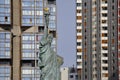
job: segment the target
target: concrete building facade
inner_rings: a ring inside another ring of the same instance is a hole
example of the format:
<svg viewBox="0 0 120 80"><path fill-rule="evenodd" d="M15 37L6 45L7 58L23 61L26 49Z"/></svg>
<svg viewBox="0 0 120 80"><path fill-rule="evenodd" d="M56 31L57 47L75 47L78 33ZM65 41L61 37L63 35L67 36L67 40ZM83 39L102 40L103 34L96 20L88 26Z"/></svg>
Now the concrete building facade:
<svg viewBox="0 0 120 80"><path fill-rule="evenodd" d="M53 33L54 38L52 43L52 47L56 52L56 1L54 0L1 0L0 3L0 80L39 80L40 75L39 70L38 66L37 68L39 49L39 42L43 34L44 26L44 13L43 9L44 7L48 7L50 12L49 20L50 18L49 25L49 32L52 33Z"/></svg>
<svg viewBox="0 0 120 80"><path fill-rule="evenodd" d="M117 3L118 5L118 0L77 0L76 3L76 25L77 35L76 39L77 45L77 60L78 78L80 80L118 80L118 54L117 41L118 43L117 37L118 33L116 32L118 31L117 28L117 10L118 8Z"/></svg>

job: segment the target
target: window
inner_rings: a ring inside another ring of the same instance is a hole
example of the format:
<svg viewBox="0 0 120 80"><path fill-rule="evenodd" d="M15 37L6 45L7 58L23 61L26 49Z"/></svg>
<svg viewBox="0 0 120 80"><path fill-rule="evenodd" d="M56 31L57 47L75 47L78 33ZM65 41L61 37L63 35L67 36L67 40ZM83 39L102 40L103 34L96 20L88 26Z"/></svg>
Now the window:
<svg viewBox="0 0 120 80"><path fill-rule="evenodd" d="M85 60L85 65L87 65L87 62Z"/></svg>
<svg viewBox="0 0 120 80"><path fill-rule="evenodd" d="M112 43L113 45L115 41L113 40L115 39L112 39Z"/></svg>
<svg viewBox="0 0 120 80"><path fill-rule="evenodd" d="M102 37L107 37L107 33L102 33Z"/></svg>
<svg viewBox="0 0 120 80"><path fill-rule="evenodd" d="M84 24L85 28L87 24L85 21Z"/></svg>
<svg viewBox="0 0 120 80"><path fill-rule="evenodd" d="M115 77L115 74L117 73L113 73L113 77Z"/></svg>
<svg viewBox="0 0 120 80"><path fill-rule="evenodd" d="M112 70L115 70L115 67L113 65Z"/></svg>
<svg viewBox="0 0 120 80"><path fill-rule="evenodd" d="M51 15L49 17L51 22L52 21L51 23L50 21L49 27L51 28L55 28L56 27L55 24L56 16L55 18L56 13L55 15L56 9L54 6L50 6L49 8L50 12Z"/></svg>
<svg viewBox="0 0 120 80"><path fill-rule="evenodd" d="M81 3L77 3L77 6L82 6L82 4Z"/></svg>
<svg viewBox="0 0 120 80"><path fill-rule="evenodd" d="M77 39L82 39L82 36L77 36Z"/></svg>
<svg viewBox="0 0 120 80"><path fill-rule="evenodd" d="M38 28L39 32L43 32L42 33L44 32L44 27L40 26Z"/></svg>
<svg viewBox="0 0 120 80"><path fill-rule="evenodd" d="M96 0L95 3L94 1L95 5L97 4Z"/></svg>
<svg viewBox="0 0 120 80"><path fill-rule="evenodd" d="M54 39L56 36L56 31L54 30L50 30L49 33L53 35Z"/></svg>
<svg viewBox="0 0 120 80"><path fill-rule="evenodd" d="M103 24L107 23L107 20L102 20L102 23L105 23Z"/></svg>
<svg viewBox="0 0 120 80"><path fill-rule="evenodd" d="M77 29L77 33L81 33L83 31L81 29Z"/></svg>
<svg viewBox="0 0 120 80"><path fill-rule="evenodd" d="M11 2L10 4L11 0L1 0L0 3L0 24L10 24L11 22L10 17L11 19L11 12L10 14L11 6Z"/></svg>
<svg viewBox="0 0 120 80"><path fill-rule="evenodd" d="M85 2L84 5L85 6L88 4Z"/></svg>
<svg viewBox="0 0 120 80"><path fill-rule="evenodd" d="M114 31L112 34L113 38L114 36Z"/></svg>
<svg viewBox="0 0 120 80"><path fill-rule="evenodd" d="M52 6L49 7L50 12L54 13L56 10L56 8Z"/></svg>
<svg viewBox="0 0 120 80"><path fill-rule="evenodd" d="M106 60L102 60L104 64L105 62L105 64L109 62Z"/></svg>
<svg viewBox="0 0 120 80"><path fill-rule="evenodd" d="M86 40L84 44L86 46L87 45Z"/></svg>
<svg viewBox="0 0 120 80"><path fill-rule="evenodd" d="M112 6L113 11L114 10L114 6Z"/></svg>
<svg viewBox="0 0 120 80"><path fill-rule="evenodd" d="M114 3L114 0L111 1Z"/></svg>
<svg viewBox="0 0 120 80"><path fill-rule="evenodd" d="M76 52L82 52L82 49L80 48L76 50L78 51Z"/></svg>
<svg viewBox="0 0 120 80"><path fill-rule="evenodd" d="M102 76L104 77L108 77L108 73L103 73Z"/></svg>
<svg viewBox="0 0 120 80"><path fill-rule="evenodd" d="M85 61L87 59L87 55L85 53L84 57Z"/></svg>
<svg viewBox="0 0 120 80"><path fill-rule="evenodd" d="M93 47L93 51L96 51L96 47Z"/></svg>
<svg viewBox="0 0 120 80"><path fill-rule="evenodd" d="M77 65L82 65L82 62L77 62Z"/></svg>
<svg viewBox="0 0 120 80"><path fill-rule="evenodd" d="M93 78L97 78L97 74L93 74Z"/></svg>
<svg viewBox="0 0 120 80"><path fill-rule="evenodd" d="M55 29L56 25L55 26L55 21L51 20L50 22L49 20L49 24L48 27L50 28Z"/></svg>
<svg viewBox="0 0 120 80"><path fill-rule="evenodd" d="M112 63L115 63L115 60L113 58Z"/></svg>
<svg viewBox="0 0 120 80"><path fill-rule="evenodd" d="M96 8L96 7L91 10L95 11L98 10Z"/></svg>
<svg viewBox="0 0 120 80"><path fill-rule="evenodd" d="M113 51L112 54L113 58L115 55Z"/></svg>
<svg viewBox="0 0 120 80"><path fill-rule="evenodd" d="M85 79L87 79L87 75L85 75Z"/></svg>
<svg viewBox="0 0 120 80"><path fill-rule="evenodd" d="M108 29L107 26L102 27L103 30L107 30Z"/></svg>
<svg viewBox="0 0 120 80"><path fill-rule="evenodd" d="M81 10L77 10L77 13L81 13L83 11Z"/></svg>
<svg viewBox="0 0 120 80"><path fill-rule="evenodd" d="M77 59L81 59L82 58L81 55L77 55Z"/></svg>
<svg viewBox="0 0 120 80"><path fill-rule="evenodd" d="M85 31L86 33L86 29L85 27Z"/></svg>
<svg viewBox="0 0 120 80"><path fill-rule="evenodd" d="M84 13L88 12L87 11L87 9L84 9Z"/></svg>
<svg viewBox="0 0 120 80"><path fill-rule="evenodd" d="M102 10L107 10L107 7L102 7Z"/></svg>
<svg viewBox="0 0 120 80"><path fill-rule="evenodd" d="M82 26L82 23L77 23L77 26Z"/></svg>
<svg viewBox="0 0 120 80"><path fill-rule="evenodd" d="M11 36L9 32L0 32L0 58L10 58L11 57L10 53L11 54L10 52L12 51L10 50L11 48L11 44L10 46L11 42Z"/></svg>
<svg viewBox="0 0 120 80"><path fill-rule="evenodd" d="M50 16L49 17L50 20L55 20L55 16L52 15Z"/></svg>
<svg viewBox="0 0 120 80"><path fill-rule="evenodd" d="M115 47L113 45L111 49L114 50L115 50Z"/></svg>
<svg viewBox="0 0 120 80"><path fill-rule="evenodd" d="M82 16L77 16L77 19L80 20L82 19Z"/></svg>
<svg viewBox="0 0 120 80"><path fill-rule="evenodd" d="M81 42L77 42L77 46L81 46Z"/></svg>
<svg viewBox="0 0 120 80"><path fill-rule="evenodd" d="M40 76L38 75L40 75L38 67L37 68L33 67L22 67L21 71L22 75L22 80L39 80ZM36 76L37 77L34 76L35 74Z"/></svg>
<svg viewBox="0 0 120 80"><path fill-rule="evenodd" d="M104 17L107 17L107 13L102 13L103 18Z"/></svg>
<svg viewBox="0 0 120 80"><path fill-rule="evenodd" d="M103 57L108 57L108 53L103 53Z"/></svg>
<svg viewBox="0 0 120 80"><path fill-rule="evenodd" d="M114 13L112 13L112 16L114 16ZM120 13L119 12L119 14L120 14Z"/></svg>
<svg viewBox="0 0 120 80"><path fill-rule="evenodd" d="M70 75L70 78L73 78L73 75Z"/></svg>
<svg viewBox="0 0 120 80"><path fill-rule="evenodd" d="M85 67L85 72L87 72L87 69Z"/></svg>
<svg viewBox="0 0 120 80"><path fill-rule="evenodd" d="M102 0L103 5L105 3L107 3L107 0Z"/></svg>
<svg viewBox="0 0 120 80"><path fill-rule="evenodd" d="M42 35L40 34L24 33L22 35L22 59L34 59L35 57L39 57L37 55L37 51L39 51L39 42L41 39ZM36 40L36 41L35 42L35 40ZM36 51L35 52L35 50L36 50Z"/></svg>
<svg viewBox="0 0 120 80"><path fill-rule="evenodd" d="M77 80L78 80L78 75L75 75L76 79Z"/></svg>
<svg viewBox="0 0 120 80"><path fill-rule="evenodd" d="M33 26L34 25L39 26L43 26L43 17L42 19L43 15L43 5L42 1L38 0L40 1L36 0L37 1L33 0L26 0L28 1L22 0L22 26Z"/></svg>
<svg viewBox="0 0 120 80"><path fill-rule="evenodd" d="M103 67L102 66L103 70L108 70L108 67Z"/></svg>
<svg viewBox="0 0 120 80"><path fill-rule="evenodd" d="M102 40L102 43L108 43L108 40Z"/></svg>
<svg viewBox="0 0 120 80"><path fill-rule="evenodd" d="M87 36L85 34L85 39L87 39Z"/></svg>
<svg viewBox="0 0 120 80"><path fill-rule="evenodd" d="M104 46L101 48L104 50L108 50L108 48Z"/></svg>
<svg viewBox="0 0 120 80"><path fill-rule="evenodd" d="M11 78L11 67L9 66L0 66L0 80L10 80Z"/></svg>

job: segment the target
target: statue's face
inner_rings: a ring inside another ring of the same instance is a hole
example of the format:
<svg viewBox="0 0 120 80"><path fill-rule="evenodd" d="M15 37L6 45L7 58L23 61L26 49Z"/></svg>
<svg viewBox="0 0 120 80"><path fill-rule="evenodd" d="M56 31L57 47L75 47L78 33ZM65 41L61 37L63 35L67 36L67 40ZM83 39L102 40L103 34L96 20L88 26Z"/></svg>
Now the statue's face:
<svg viewBox="0 0 120 80"><path fill-rule="evenodd" d="M50 43L51 43L53 39L53 35L51 34L49 34L47 38Z"/></svg>

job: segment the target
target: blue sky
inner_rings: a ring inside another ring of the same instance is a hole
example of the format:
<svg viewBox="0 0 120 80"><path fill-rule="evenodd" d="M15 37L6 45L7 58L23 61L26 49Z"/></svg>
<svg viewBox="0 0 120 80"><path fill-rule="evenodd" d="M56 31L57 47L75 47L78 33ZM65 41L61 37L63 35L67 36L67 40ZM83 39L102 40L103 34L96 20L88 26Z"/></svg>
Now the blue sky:
<svg viewBox="0 0 120 80"><path fill-rule="evenodd" d="M57 45L58 49L57 47L58 54L64 58L64 64L62 66L66 67L70 67L74 65L72 64L76 65L76 23L75 25L76 21L75 20L76 16L75 9L76 11L75 6L75 1L77 0L57 0L57 24L58 40Z"/></svg>

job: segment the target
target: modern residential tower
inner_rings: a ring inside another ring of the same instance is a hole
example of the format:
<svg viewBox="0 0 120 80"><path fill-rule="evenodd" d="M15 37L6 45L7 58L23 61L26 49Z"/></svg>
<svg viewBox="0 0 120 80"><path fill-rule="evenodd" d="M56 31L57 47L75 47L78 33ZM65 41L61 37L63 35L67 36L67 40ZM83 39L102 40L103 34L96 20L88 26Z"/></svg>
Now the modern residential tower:
<svg viewBox="0 0 120 80"><path fill-rule="evenodd" d="M77 66L79 78L78 80L118 80L118 45L117 47L118 41L117 37L118 33L117 26L118 26L117 21L118 8L117 3L118 5L118 0L77 0L76 3L76 25L77 35L76 39L77 45Z"/></svg>
<svg viewBox="0 0 120 80"><path fill-rule="evenodd" d="M43 34L44 26L44 13L43 9L44 7L48 7L50 12L49 20L50 18L49 25L49 32L52 33L53 33L54 38L52 43L52 47L56 52L56 0L0 0L0 80L39 80L40 75L39 70L38 66L37 68L39 49L39 43L41 38Z"/></svg>

